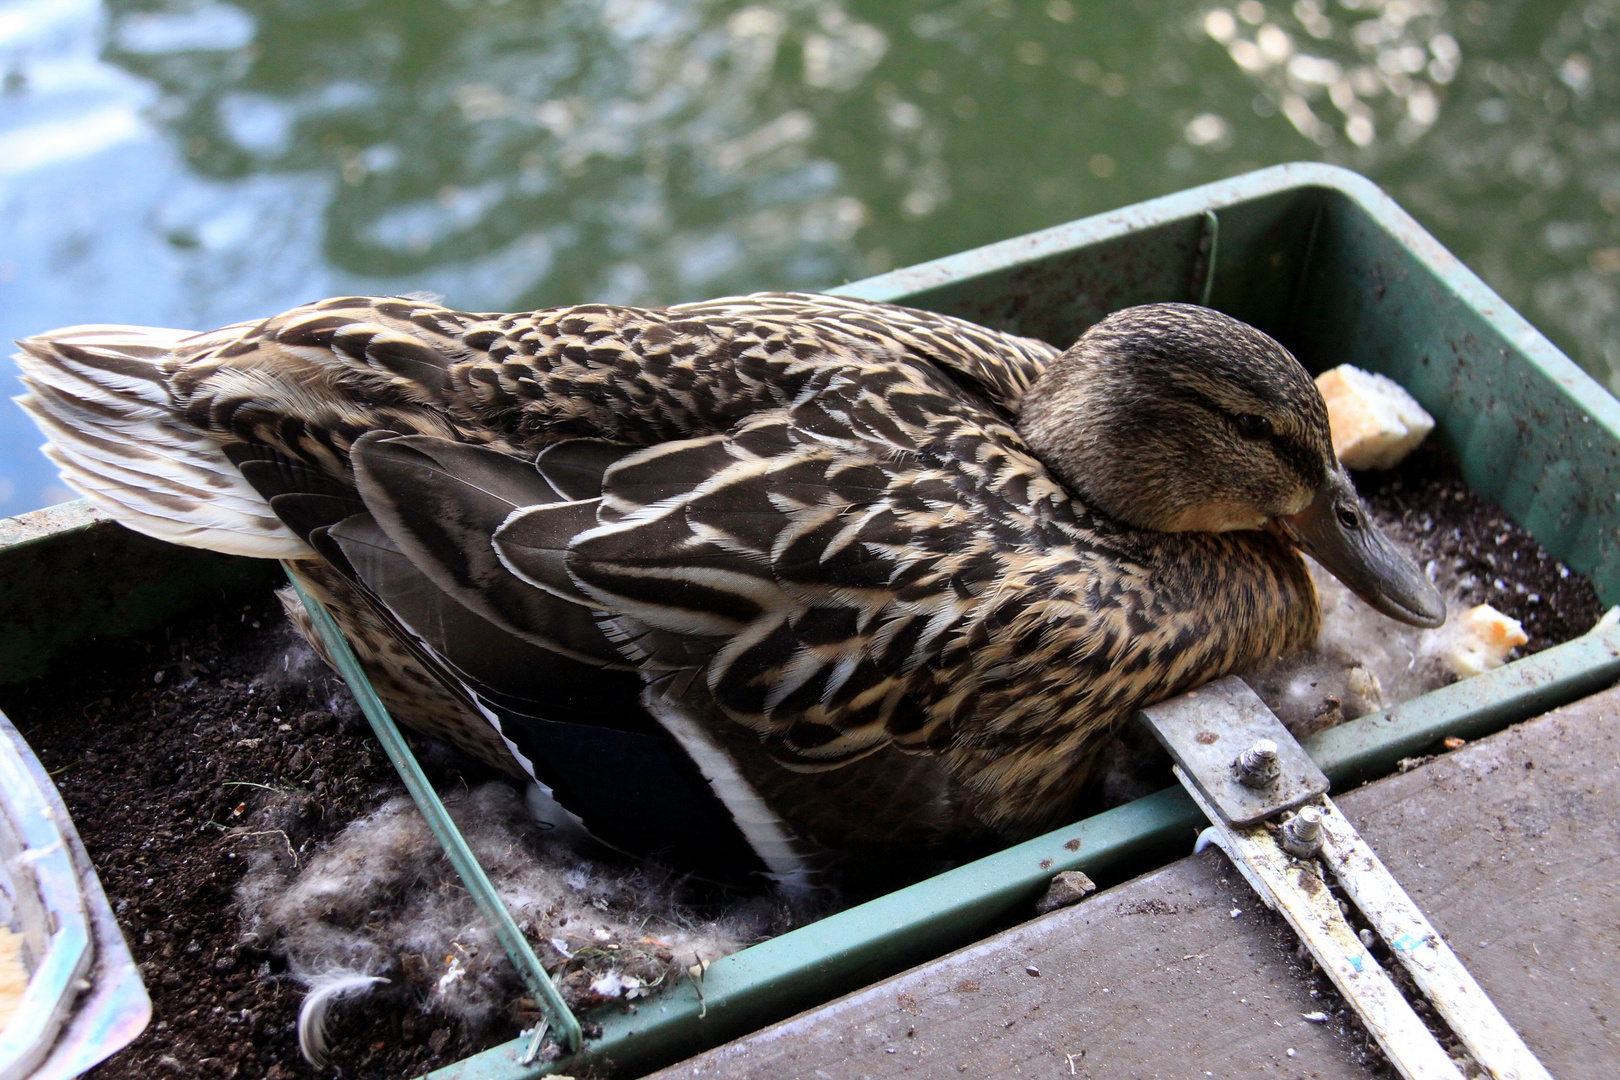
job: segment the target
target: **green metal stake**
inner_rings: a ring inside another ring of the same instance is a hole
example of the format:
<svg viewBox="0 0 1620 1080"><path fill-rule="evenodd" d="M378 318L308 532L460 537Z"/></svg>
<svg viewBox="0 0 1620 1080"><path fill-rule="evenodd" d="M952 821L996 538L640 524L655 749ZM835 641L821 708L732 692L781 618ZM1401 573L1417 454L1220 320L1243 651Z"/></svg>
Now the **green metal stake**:
<svg viewBox="0 0 1620 1080"><path fill-rule="evenodd" d="M546 1018L537 1027L524 1056L523 1065L534 1062L547 1026L555 1031L560 1044L569 1053L577 1052L582 1044L582 1030L456 826L329 613L303 589L284 562L293 587L309 613L319 635L405 785L452 864L536 1001L541 1005Z"/></svg>
<svg viewBox="0 0 1620 1080"><path fill-rule="evenodd" d="M1213 210L1206 210L1203 215L1205 223L1205 240L1207 247L1204 278L1199 302L1201 306L1208 307L1211 299L1217 265L1219 237L1219 219Z"/></svg>

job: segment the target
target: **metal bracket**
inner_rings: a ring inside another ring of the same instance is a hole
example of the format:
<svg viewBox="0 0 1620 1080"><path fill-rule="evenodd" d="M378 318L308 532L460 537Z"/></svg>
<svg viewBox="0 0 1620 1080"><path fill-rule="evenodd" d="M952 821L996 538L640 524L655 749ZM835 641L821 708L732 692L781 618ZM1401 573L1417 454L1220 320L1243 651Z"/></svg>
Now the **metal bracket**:
<svg viewBox="0 0 1620 1080"><path fill-rule="evenodd" d="M1549 1074L1327 794L1327 781L1300 800L1295 793L1316 786L1297 765L1296 755L1309 759L1278 720L1240 679L1228 678L1144 711L1142 719L1178 761L1175 773L1211 824L1199 840L1219 845L1266 904L1283 915L1378 1042L1400 1075L1411 1080L1460 1080L1463 1075L1346 919L1325 875L1329 871L1474 1058L1493 1080L1552 1080ZM1255 787L1243 783L1234 761L1257 738L1275 741L1276 782ZM1263 820L1296 805L1300 813L1280 822ZM1272 808L1254 817L1260 803Z"/></svg>
<svg viewBox="0 0 1620 1080"><path fill-rule="evenodd" d="M1144 709L1140 716L1196 787L1204 803L1208 803L1227 825L1250 825L1327 792L1330 785L1326 776L1260 698L1240 678L1228 677ZM1242 764L1245 754L1261 757L1268 742L1274 766L1268 771L1259 763L1247 771Z"/></svg>

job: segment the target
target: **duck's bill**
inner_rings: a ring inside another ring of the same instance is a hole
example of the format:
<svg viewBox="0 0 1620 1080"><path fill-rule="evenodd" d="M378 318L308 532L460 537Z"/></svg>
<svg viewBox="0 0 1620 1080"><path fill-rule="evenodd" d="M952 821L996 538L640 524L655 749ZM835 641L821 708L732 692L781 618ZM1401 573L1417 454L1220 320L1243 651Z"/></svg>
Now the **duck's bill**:
<svg viewBox="0 0 1620 1080"><path fill-rule="evenodd" d="M1278 524L1300 546L1371 607L1392 618L1418 627L1433 628L1445 623L1445 601L1418 565L1402 551L1374 524L1346 475L1337 472L1305 511L1278 520Z"/></svg>

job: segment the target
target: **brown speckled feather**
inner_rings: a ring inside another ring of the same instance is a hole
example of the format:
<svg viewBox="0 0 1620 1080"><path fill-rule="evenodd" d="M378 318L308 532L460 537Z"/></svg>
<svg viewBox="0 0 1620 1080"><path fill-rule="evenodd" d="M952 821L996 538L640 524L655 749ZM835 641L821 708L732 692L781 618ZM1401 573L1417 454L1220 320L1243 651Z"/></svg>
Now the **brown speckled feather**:
<svg viewBox="0 0 1620 1080"><path fill-rule="evenodd" d="M591 304L518 315L464 314L410 298L341 298L175 344L160 366L169 406L188 430L224 444L264 447L355 493L354 442L377 430L481 446L528 461L556 446L555 483L536 468L531 498L504 518L466 516L466 543L484 542L541 599L528 616L503 608L492 623L541 643L584 616L650 688L702 718L770 808L812 846L865 848L1026 837L1064 817L1088 778L1100 733L1135 707L1297 646L1316 634L1318 614L1308 576L1294 551L1264 532L1162 534L1132 530L1091 511L1053 479L1012 427L1020 399L1058 349L941 316L826 296L760 295L652 311ZM361 485L367 507L416 563L456 559L449 545L410 547L399 534L434 504L383 478ZM87 464L77 482L90 491L111 482ZM488 754L488 738L459 739Z"/></svg>

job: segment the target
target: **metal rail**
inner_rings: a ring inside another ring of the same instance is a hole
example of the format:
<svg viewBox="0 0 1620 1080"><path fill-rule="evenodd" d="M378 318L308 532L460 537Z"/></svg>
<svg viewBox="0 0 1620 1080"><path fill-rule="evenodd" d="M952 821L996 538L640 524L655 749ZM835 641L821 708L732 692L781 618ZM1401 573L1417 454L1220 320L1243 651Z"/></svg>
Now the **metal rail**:
<svg viewBox="0 0 1620 1080"><path fill-rule="evenodd" d="M1552 1080L1545 1069L1419 909L1332 801L1324 797L1322 824L1324 861L1378 936L1384 940L1452 1030L1490 1075L1505 1080Z"/></svg>
<svg viewBox="0 0 1620 1080"><path fill-rule="evenodd" d="M1189 781L1186 788L1214 824L1205 834L1223 850L1267 906L1280 912L1367 1028L1401 1076L1409 1080L1463 1080L1462 1073L1349 925L1317 867L1312 862L1296 860L1287 853L1264 824L1242 828L1228 827Z"/></svg>

